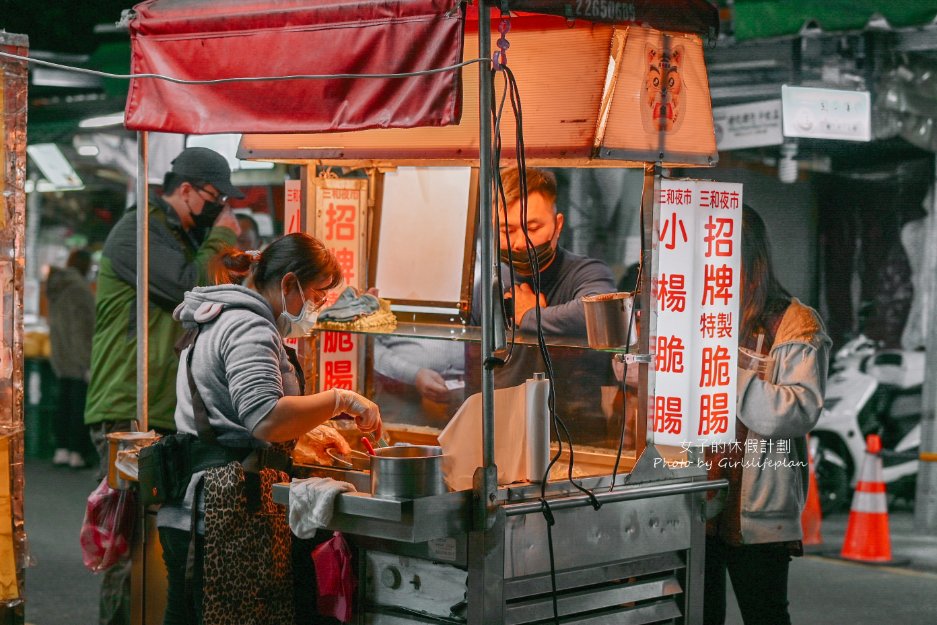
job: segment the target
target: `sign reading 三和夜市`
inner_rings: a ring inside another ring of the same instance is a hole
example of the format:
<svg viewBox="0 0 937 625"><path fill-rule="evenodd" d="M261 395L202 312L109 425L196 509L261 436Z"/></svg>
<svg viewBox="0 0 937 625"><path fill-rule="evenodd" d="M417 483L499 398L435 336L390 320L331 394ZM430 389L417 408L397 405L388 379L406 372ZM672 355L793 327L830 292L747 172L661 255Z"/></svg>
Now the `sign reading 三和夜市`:
<svg viewBox="0 0 937 625"><path fill-rule="evenodd" d="M656 443L671 445L693 444L700 445L724 443L734 440L735 430L741 256L742 184L689 180L662 180L660 186L660 209L654 242L658 260L652 286L652 311L656 318L656 334L650 337L655 373L655 393L649 404L649 425Z"/></svg>

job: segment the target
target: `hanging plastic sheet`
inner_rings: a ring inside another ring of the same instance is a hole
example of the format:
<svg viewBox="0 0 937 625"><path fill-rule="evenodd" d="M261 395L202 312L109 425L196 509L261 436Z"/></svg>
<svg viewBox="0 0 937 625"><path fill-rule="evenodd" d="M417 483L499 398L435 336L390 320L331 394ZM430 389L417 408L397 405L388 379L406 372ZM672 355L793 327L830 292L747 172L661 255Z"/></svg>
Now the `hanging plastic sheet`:
<svg viewBox="0 0 937 625"><path fill-rule="evenodd" d="M400 73L435 69L456 64L462 61L464 16L459 0L408 0L382 1L338 0L150 0L137 5L130 24L133 74L154 73L190 80L305 75ZM129 129L202 134L229 132L318 132L458 124L461 114L461 74L458 70L405 78L267 80L200 85L180 84L152 78L133 79L128 96L125 119Z"/></svg>

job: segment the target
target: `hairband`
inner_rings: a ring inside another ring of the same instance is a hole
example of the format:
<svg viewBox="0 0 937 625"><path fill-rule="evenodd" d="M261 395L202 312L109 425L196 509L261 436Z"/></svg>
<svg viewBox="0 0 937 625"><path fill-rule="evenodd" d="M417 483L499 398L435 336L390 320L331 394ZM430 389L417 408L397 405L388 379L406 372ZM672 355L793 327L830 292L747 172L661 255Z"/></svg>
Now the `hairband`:
<svg viewBox="0 0 937 625"><path fill-rule="evenodd" d="M261 260L262 254L260 250L248 250L243 253L248 255L252 264L256 264Z"/></svg>

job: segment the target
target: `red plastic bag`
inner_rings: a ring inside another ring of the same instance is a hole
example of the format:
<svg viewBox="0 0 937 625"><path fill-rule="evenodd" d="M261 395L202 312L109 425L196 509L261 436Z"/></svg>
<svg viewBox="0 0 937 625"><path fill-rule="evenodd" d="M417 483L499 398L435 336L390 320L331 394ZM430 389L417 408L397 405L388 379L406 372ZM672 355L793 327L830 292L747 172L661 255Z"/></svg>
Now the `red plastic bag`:
<svg viewBox="0 0 937 625"><path fill-rule="evenodd" d="M350 622L352 617L352 606L354 599L356 583L352 565L350 548L340 532L335 532L332 538L313 549L312 557L315 567L317 586L317 608L320 615L333 617L344 623Z"/></svg>
<svg viewBox="0 0 937 625"><path fill-rule="evenodd" d="M135 493L130 490L115 490L109 487L105 477L100 484L88 497L85 515L80 532L80 543L85 567L94 572L101 572L111 567L129 555L136 513L136 504Z"/></svg>

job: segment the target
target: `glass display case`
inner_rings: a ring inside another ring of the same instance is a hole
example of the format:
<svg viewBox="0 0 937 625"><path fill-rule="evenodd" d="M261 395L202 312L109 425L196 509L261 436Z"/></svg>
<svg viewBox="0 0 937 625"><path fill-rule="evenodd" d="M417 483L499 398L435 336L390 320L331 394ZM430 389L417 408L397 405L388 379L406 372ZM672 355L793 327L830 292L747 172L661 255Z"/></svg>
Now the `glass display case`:
<svg viewBox="0 0 937 625"><path fill-rule="evenodd" d="M480 391L481 351L481 328L453 323L400 322L393 330L352 332L364 338L364 394L380 405L387 443L439 444L439 436L457 416L466 400ZM566 479L568 472L568 441L574 445L574 477L609 475L613 471L621 444L620 473L630 470L644 446L644 439L636 434L638 406L637 389L626 386L616 377L613 363L617 350L590 349L585 337L550 336L548 340L548 351L554 371L556 423L551 427L551 452L558 450L557 424L562 437L563 453L551 472L551 479ZM495 389L505 389L521 385L546 369L535 335L518 332L507 351L506 364L495 368ZM506 453L525 444L524 439L498 442L500 453ZM348 434L354 449L363 449L353 432ZM495 418L524 419L524 414L507 414ZM481 418L466 413L459 418Z"/></svg>

